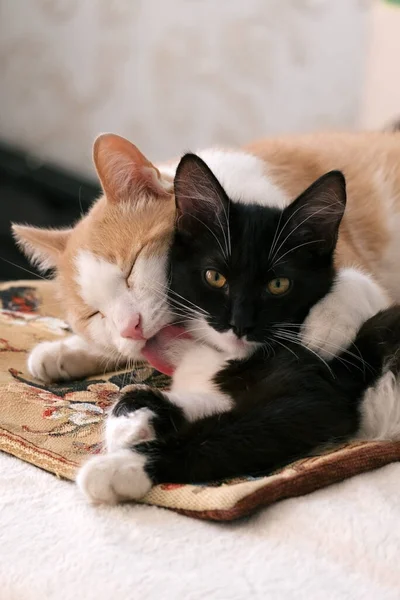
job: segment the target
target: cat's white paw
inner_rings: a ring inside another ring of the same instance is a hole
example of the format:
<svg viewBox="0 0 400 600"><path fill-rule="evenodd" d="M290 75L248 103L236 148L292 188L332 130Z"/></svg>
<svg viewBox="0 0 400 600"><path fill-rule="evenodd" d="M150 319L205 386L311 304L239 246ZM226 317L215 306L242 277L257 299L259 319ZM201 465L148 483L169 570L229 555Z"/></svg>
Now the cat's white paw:
<svg viewBox="0 0 400 600"><path fill-rule="evenodd" d="M100 358L91 354L82 346L82 342L76 340L77 336L72 336L69 338L48 342L44 342L37 345L32 351L28 359L28 369L32 376L47 382L56 381L63 381L81 378L95 373L99 370Z"/></svg>
<svg viewBox="0 0 400 600"><path fill-rule="evenodd" d="M55 341L51 342L45 342L41 343L34 348L28 358L28 368L31 375L37 379L49 382L51 381L66 380L70 378L69 374L64 365L63 357L65 353L64 352L63 341Z"/></svg>
<svg viewBox="0 0 400 600"><path fill-rule="evenodd" d="M79 487L89 501L95 504L114 504L124 501L142 499L151 488L153 484L144 469L146 460L144 456L129 450L121 450L114 453L94 457L82 466L77 476L76 481Z"/></svg>
<svg viewBox="0 0 400 600"><path fill-rule="evenodd" d="M315 351L324 358L329 359L338 354L343 350L347 349L354 339L361 324L358 320L355 322L347 319L343 314L329 302L322 302L315 306L310 313L303 326L302 333L302 343L311 349Z"/></svg>
<svg viewBox="0 0 400 600"><path fill-rule="evenodd" d="M350 268L341 270L338 276L333 290L312 309L303 325L301 339L304 344L325 358L329 359L346 349L354 340L362 324L373 315L389 306L389 302L384 290L367 275L355 269Z"/></svg>
<svg viewBox="0 0 400 600"><path fill-rule="evenodd" d="M131 448L134 445L155 439L155 432L151 423L154 414L149 408L141 408L133 412L116 417L111 414L107 419L106 424L106 439L107 451L111 453L123 449Z"/></svg>

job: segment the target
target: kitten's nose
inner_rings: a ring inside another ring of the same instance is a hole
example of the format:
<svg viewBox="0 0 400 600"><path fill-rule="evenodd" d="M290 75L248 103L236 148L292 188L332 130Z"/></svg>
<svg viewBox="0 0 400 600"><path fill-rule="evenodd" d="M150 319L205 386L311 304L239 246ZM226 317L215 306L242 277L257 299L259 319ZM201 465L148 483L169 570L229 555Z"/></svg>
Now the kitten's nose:
<svg viewBox="0 0 400 600"><path fill-rule="evenodd" d="M231 326L233 331L239 339L247 335L253 330L253 326L244 324L236 324L232 323Z"/></svg>
<svg viewBox="0 0 400 600"><path fill-rule="evenodd" d="M121 337L136 340L144 340L143 332L141 322L141 315L138 313L134 313L130 318L128 323L121 332Z"/></svg>

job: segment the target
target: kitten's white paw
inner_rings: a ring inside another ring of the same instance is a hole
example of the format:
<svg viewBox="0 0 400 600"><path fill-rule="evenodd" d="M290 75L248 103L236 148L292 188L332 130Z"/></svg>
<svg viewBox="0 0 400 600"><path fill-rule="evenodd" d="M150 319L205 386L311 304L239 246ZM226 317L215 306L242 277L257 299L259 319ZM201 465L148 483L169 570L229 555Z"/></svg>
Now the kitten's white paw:
<svg viewBox="0 0 400 600"><path fill-rule="evenodd" d="M156 438L154 429L151 423L154 414L149 408L141 408L136 411L118 417L111 415L107 418L106 425L106 443L108 452L114 452L123 449L129 448L137 444L153 440Z"/></svg>
<svg viewBox="0 0 400 600"><path fill-rule="evenodd" d="M72 337L56 341L40 343L33 349L28 359L28 369L32 376L38 379L49 382L54 381L63 381L80 378L97 373L100 362L100 358L91 354L86 350L82 348L82 344L74 342L75 335Z"/></svg>
<svg viewBox="0 0 400 600"><path fill-rule="evenodd" d="M341 271L338 276L333 290L313 308L303 325L301 338L304 344L325 358L331 358L347 348L354 340L359 329L364 322L378 312L388 307L389 303L384 290L367 275L355 269L348 268Z"/></svg>
<svg viewBox="0 0 400 600"><path fill-rule="evenodd" d="M119 502L130 500L141 500L152 487L152 483L144 469L146 460L144 456L128 450L121 450L114 453L93 457L81 467L76 479L77 484L88 500L95 504L115 504Z"/></svg>

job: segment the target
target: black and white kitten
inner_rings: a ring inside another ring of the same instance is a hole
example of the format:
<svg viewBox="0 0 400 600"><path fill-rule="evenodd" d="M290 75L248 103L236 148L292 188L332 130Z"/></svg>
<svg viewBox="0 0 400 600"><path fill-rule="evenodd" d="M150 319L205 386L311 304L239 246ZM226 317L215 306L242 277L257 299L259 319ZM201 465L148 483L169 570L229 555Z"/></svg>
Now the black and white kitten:
<svg viewBox="0 0 400 600"><path fill-rule="evenodd" d="M299 342L298 333L309 312L331 289L335 282L333 258L340 223L346 204L345 182L341 172L331 172L320 178L288 207L281 209L232 202L205 163L196 155L186 155L179 165L175 180L175 193L178 211L175 239L171 251L170 304L174 311L185 319L187 328L202 345L189 345L176 371L170 391L164 392L136 385L121 396L108 420L106 433L108 454L92 458L78 474L78 483L91 501L112 503L120 500L139 499L157 482L202 482L229 477L266 474L327 444L341 442L357 435L396 437L400 435L400 404L397 400L397 379L399 368L396 352L400 339L400 308L389 309L370 319L359 332L353 346L341 352L328 363ZM385 411L391 410L390 428L378 429L382 424L382 389L392 391ZM382 297L382 308L386 307L386 299Z"/></svg>

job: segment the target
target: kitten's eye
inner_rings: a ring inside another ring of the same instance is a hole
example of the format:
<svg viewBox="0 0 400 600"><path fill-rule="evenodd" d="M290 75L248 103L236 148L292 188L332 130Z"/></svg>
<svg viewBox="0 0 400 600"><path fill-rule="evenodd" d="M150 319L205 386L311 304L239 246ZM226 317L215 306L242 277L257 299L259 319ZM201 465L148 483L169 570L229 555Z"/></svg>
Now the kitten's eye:
<svg viewBox="0 0 400 600"><path fill-rule="evenodd" d="M206 282L212 287L217 288L221 288L225 286L227 281L225 277L220 273L214 270L207 270L204 275Z"/></svg>
<svg viewBox="0 0 400 600"><path fill-rule="evenodd" d="M268 291L273 295L282 295L286 293L290 289L291 285L291 281L287 278L283 277L275 278L268 282L267 287Z"/></svg>

